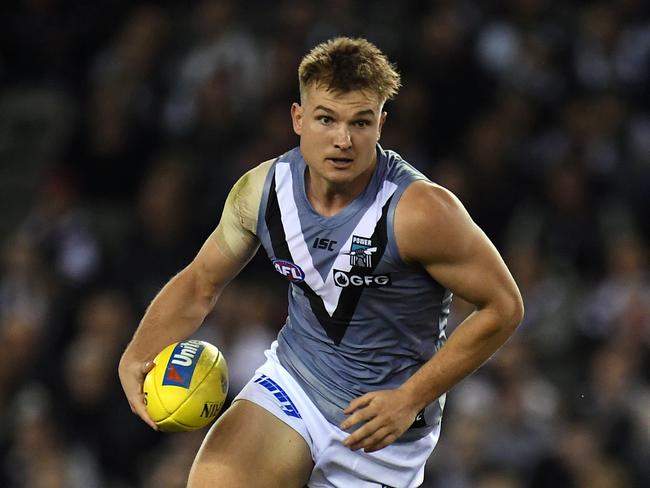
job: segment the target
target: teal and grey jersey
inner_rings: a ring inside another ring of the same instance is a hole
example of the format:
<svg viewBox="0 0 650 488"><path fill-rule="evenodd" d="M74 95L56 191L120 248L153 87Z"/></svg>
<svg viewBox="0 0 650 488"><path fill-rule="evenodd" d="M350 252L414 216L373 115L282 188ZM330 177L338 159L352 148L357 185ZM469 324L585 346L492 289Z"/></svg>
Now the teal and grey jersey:
<svg viewBox="0 0 650 488"><path fill-rule="evenodd" d="M399 387L440 348L445 339L445 329L452 294L429 276L421 266L405 263L400 257L394 234L394 215L397 202L410 183L427 178L394 153L378 146L376 169L365 191L334 217L323 217L313 209L307 198L304 184L306 165L298 147L279 157L272 165L266 177L258 216L256 233L275 268L290 281L288 319L279 334L277 354L282 365L293 375L330 423L337 425L346 418L342 411L352 399L371 391ZM441 420L444 395L419 414L410 428L398 441L414 440L428 434Z"/></svg>

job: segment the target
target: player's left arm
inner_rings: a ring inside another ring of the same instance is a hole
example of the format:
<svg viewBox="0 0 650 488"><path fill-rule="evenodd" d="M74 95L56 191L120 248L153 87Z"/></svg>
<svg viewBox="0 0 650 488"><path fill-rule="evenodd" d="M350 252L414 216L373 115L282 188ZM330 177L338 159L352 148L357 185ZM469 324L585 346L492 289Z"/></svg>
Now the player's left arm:
<svg viewBox="0 0 650 488"><path fill-rule="evenodd" d="M395 217L395 233L400 254L406 262L419 262L435 280L458 296L475 305L476 310L456 328L443 347L398 389L372 392L353 400L344 412L350 416L340 426L344 430L360 422L366 422L345 440L345 444L353 450L362 448L369 452L380 449L392 443L410 427L417 413L483 364L512 334L523 318L523 302L515 282L498 252L484 233L472 220L458 199L450 192L439 186L424 182L416 182L407 189L398 204Z"/></svg>

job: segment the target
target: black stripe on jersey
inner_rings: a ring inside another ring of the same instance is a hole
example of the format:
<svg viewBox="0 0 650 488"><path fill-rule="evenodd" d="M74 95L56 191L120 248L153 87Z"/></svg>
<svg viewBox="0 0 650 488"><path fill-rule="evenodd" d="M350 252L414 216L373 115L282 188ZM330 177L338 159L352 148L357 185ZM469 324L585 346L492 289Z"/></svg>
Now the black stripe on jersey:
<svg viewBox="0 0 650 488"><path fill-rule="evenodd" d="M272 247L276 259L286 260L293 262L290 251L288 247L286 236L282 222L280 209L276 191L276 175L274 174L270 186L265 218L266 225L269 232Z"/></svg>
<svg viewBox="0 0 650 488"><path fill-rule="evenodd" d="M328 328L319 317L320 322L324 326L329 337L338 345L341 341L350 322L363 292L365 288L361 287L347 287L342 290L337 307L331 318L325 311L325 319L329 321ZM372 275L377 265L381 260L384 254L387 243L387 217L392 197L383 205L382 214L376 225L375 229L371 237L371 243L377 247L377 252L373 256L371 267L362 267L353 265L349 273L363 276Z"/></svg>
<svg viewBox="0 0 650 488"><path fill-rule="evenodd" d="M343 289L340 295L337 307L332 316L329 315L320 296L312 290L308 284L304 282L292 284L300 287L309 301L312 311L327 334L337 346L341 341L349 325L363 291L363 287L350 287ZM293 262L282 223L281 214L277 197L274 175L271 185L265 218L275 258ZM352 266L350 272L361 276L371 275L384 254L387 242L387 216L392 196L385 204L382 210L382 214L371 237L372 244L377 246L377 251L373 258L373 267L366 267Z"/></svg>

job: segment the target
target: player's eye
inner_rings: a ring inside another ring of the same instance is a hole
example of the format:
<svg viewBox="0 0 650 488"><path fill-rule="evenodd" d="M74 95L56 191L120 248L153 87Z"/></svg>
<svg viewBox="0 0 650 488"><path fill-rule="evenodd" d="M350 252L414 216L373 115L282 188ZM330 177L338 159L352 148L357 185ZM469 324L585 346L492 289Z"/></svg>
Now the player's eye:
<svg viewBox="0 0 650 488"><path fill-rule="evenodd" d="M354 126L358 128L364 128L370 125L370 122L367 120L358 120L354 122Z"/></svg>
<svg viewBox="0 0 650 488"><path fill-rule="evenodd" d="M332 117L326 115L322 115L317 117L317 119L324 125L330 125L333 121Z"/></svg>

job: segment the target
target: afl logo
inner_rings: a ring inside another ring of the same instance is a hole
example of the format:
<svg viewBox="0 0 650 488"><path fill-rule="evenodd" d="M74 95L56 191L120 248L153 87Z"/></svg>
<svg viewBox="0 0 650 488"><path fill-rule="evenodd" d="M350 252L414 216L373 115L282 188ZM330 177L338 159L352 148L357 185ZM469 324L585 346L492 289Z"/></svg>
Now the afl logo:
<svg viewBox="0 0 650 488"><path fill-rule="evenodd" d="M278 259L274 259L272 262L276 270L277 271L288 279L291 283L298 283L303 281L305 277L304 271L298 266L292 262Z"/></svg>

